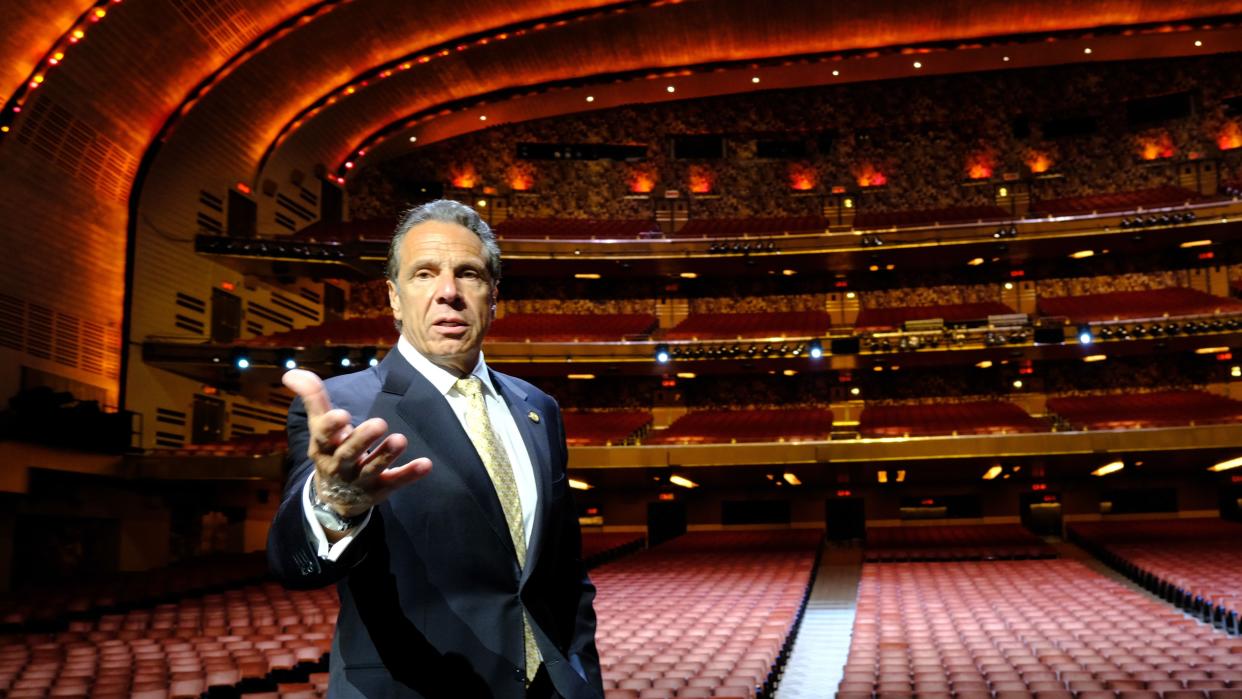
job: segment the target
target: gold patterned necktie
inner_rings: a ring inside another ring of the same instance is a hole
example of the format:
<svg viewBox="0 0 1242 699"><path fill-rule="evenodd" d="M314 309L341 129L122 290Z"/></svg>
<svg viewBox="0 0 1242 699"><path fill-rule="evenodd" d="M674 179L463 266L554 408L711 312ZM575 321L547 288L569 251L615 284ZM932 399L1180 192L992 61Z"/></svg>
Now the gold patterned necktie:
<svg viewBox="0 0 1242 699"><path fill-rule="evenodd" d="M524 567L526 560L526 540L522 508L514 473L505 450L491 424L483 397L482 382L478 377L471 376L456 380L455 389L468 399L465 421L468 436L479 455L490 477L502 508L519 565ZM525 653L526 676L528 684L537 672L541 657L531 627L530 619L524 614L523 630Z"/></svg>

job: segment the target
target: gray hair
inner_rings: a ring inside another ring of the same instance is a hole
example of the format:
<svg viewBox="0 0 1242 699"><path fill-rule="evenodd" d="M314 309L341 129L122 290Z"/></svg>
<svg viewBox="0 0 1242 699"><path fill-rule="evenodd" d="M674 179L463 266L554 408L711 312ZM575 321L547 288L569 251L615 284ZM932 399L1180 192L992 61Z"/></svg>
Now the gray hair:
<svg viewBox="0 0 1242 699"><path fill-rule="evenodd" d="M402 218L391 241L386 270L386 277L397 284L400 264L398 251L406 234L412 228L425 222L436 221L460 225L476 235L482 243L485 251L487 269L493 285L500 280L501 266L500 251L495 234L475 209L458 201L441 199L425 203L410 210Z"/></svg>

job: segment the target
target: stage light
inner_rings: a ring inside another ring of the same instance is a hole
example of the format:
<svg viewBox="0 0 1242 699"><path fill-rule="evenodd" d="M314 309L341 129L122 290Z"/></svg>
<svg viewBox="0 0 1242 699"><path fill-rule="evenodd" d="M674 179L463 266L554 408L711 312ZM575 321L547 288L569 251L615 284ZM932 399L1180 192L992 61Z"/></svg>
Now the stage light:
<svg viewBox="0 0 1242 699"><path fill-rule="evenodd" d="M985 480L992 480L999 476L1003 471L1003 467L999 465L994 465L985 472L982 477Z"/></svg>
<svg viewBox="0 0 1242 699"><path fill-rule="evenodd" d="M783 474L783 480L793 486L798 486L802 484L801 480L797 476L797 475L791 472L787 472Z"/></svg>
<svg viewBox="0 0 1242 699"><path fill-rule="evenodd" d="M1238 457L1220 462L1208 468L1208 471L1221 472L1242 466L1242 457Z"/></svg>
<svg viewBox="0 0 1242 699"><path fill-rule="evenodd" d="M1022 388L1024 384L1023 384L1022 380L1018 379L1012 382L1012 384L1013 388L1017 389L1021 389Z"/></svg>
<svg viewBox="0 0 1242 699"><path fill-rule="evenodd" d="M235 367L240 370L245 370L251 367L251 363L247 356L238 356L234 361Z"/></svg>
<svg viewBox="0 0 1242 699"><path fill-rule="evenodd" d="M342 367L350 367L352 363L351 359L347 356L342 356L339 361L339 365Z"/></svg>
<svg viewBox="0 0 1242 699"><path fill-rule="evenodd" d="M571 373L567 375L567 379L574 380L592 380L596 378L596 374L584 373Z"/></svg>
<svg viewBox="0 0 1242 699"><path fill-rule="evenodd" d="M689 489L698 487L699 484L689 479L679 475L672 475L669 479L670 484Z"/></svg>
<svg viewBox="0 0 1242 699"><path fill-rule="evenodd" d="M670 93L674 93L676 90L675 86L669 85L671 86L667 86L666 90Z"/></svg>
<svg viewBox="0 0 1242 699"><path fill-rule="evenodd" d="M810 342L808 352L811 359L817 360L823 358L823 347L820 340L817 339Z"/></svg>
<svg viewBox="0 0 1242 699"><path fill-rule="evenodd" d="M593 486L586 482L581 480L570 478L568 481L568 485L571 489L580 490L588 490L593 488Z"/></svg>
<svg viewBox="0 0 1242 699"><path fill-rule="evenodd" d="M669 362L670 359L669 346L661 344L656 347L655 356L656 361L661 364L665 364Z"/></svg>
<svg viewBox="0 0 1242 699"><path fill-rule="evenodd" d="M1125 466L1123 461L1118 460L1104 465L1091 472L1091 475L1099 477L1105 476L1122 470Z"/></svg>
<svg viewBox="0 0 1242 699"><path fill-rule="evenodd" d="M594 96L588 96L584 99L589 103L595 100Z"/></svg>
<svg viewBox="0 0 1242 699"><path fill-rule="evenodd" d="M761 83L760 82L760 78L757 76L753 77L752 76L751 82L755 84Z"/></svg>
<svg viewBox="0 0 1242 699"><path fill-rule="evenodd" d="M885 470L881 470L877 472L877 481L880 483L888 483L888 472Z"/></svg>
<svg viewBox="0 0 1242 699"><path fill-rule="evenodd" d="M850 390L850 394L855 397L859 396L861 393L861 389L858 387L852 387Z"/></svg>
<svg viewBox="0 0 1242 699"><path fill-rule="evenodd" d="M1093 355L1088 355L1083 358L1083 361L1089 363L1103 361L1107 359L1107 355L1103 354L1091 354Z"/></svg>
<svg viewBox="0 0 1242 699"><path fill-rule="evenodd" d="M297 362L294 356L289 355L283 358L281 362L282 366L287 370L291 370L297 368Z"/></svg>
<svg viewBox="0 0 1242 699"><path fill-rule="evenodd" d="M1079 326L1078 337L1079 343L1083 345L1088 345L1092 344L1094 337L1090 328L1088 325Z"/></svg>

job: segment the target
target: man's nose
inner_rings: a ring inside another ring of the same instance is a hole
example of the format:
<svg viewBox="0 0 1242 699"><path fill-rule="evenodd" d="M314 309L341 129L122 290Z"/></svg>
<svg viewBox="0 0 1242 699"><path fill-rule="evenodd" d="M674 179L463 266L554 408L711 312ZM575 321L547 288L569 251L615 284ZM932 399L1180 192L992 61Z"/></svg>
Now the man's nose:
<svg viewBox="0 0 1242 699"><path fill-rule="evenodd" d="M456 300L459 296L457 285L457 281L454 274L449 273L441 275L441 277L437 282L438 286L437 291L437 297L446 302L450 303Z"/></svg>

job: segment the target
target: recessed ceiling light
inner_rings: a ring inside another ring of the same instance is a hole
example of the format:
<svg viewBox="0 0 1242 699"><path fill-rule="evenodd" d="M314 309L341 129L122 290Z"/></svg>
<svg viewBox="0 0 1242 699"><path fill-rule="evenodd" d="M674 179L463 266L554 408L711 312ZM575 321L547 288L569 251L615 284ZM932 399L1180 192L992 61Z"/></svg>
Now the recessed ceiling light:
<svg viewBox="0 0 1242 699"><path fill-rule="evenodd" d="M833 70L832 73L833 76L839 76L840 74L839 70Z"/></svg>
<svg viewBox="0 0 1242 699"><path fill-rule="evenodd" d="M1084 54L1090 55L1094 51L1089 47L1085 48L1084 49Z"/></svg>
<svg viewBox="0 0 1242 699"><path fill-rule="evenodd" d="M1001 59L1005 62L1009 62L1010 61L1010 57L1008 56L1003 56L1003 59Z"/></svg>
<svg viewBox="0 0 1242 699"><path fill-rule="evenodd" d="M587 102L592 102L595 100L594 96L588 96L585 98Z"/></svg>
<svg viewBox="0 0 1242 699"><path fill-rule="evenodd" d="M1201 47L1204 43L1200 40L1196 40L1194 43L1195 48L1196 47Z"/></svg>
<svg viewBox="0 0 1242 699"><path fill-rule="evenodd" d="M670 93L674 93L676 90L675 86L671 85L670 85L665 89Z"/></svg>
<svg viewBox="0 0 1242 699"><path fill-rule="evenodd" d="M916 69L920 69L923 67L921 62L917 61L913 62L913 67Z"/></svg>
<svg viewBox="0 0 1242 699"><path fill-rule="evenodd" d="M760 79L758 76L754 76L751 80L752 83L756 84L760 83Z"/></svg>
<svg viewBox="0 0 1242 699"><path fill-rule="evenodd" d="M418 139L417 136L411 136L410 135L409 140L411 143L417 142Z"/></svg>
<svg viewBox="0 0 1242 699"><path fill-rule="evenodd" d="M481 120L479 121L485 121L487 120L487 116L485 115L480 115L479 119Z"/></svg>

